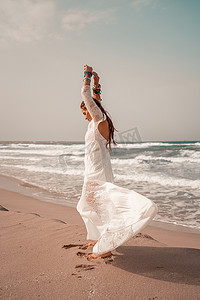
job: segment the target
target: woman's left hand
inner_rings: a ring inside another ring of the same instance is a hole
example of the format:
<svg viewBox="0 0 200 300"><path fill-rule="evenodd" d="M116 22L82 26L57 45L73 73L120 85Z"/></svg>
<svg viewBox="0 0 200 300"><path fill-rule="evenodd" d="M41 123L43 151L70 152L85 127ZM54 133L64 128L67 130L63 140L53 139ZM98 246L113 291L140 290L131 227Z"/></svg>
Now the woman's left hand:
<svg viewBox="0 0 200 300"><path fill-rule="evenodd" d="M94 77L94 86L98 86L100 77L98 75L96 72L93 72L92 74Z"/></svg>

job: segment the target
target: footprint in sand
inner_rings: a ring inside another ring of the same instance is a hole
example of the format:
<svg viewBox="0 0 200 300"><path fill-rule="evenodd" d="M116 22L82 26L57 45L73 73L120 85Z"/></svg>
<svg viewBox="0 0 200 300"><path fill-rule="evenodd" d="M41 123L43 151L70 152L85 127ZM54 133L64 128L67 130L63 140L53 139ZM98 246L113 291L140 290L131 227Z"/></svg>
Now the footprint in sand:
<svg viewBox="0 0 200 300"><path fill-rule="evenodd" d="M80 272L81 270L85 271L92 270L96 267L93 265L79 264L80 265L76 265L75 267L77 270L77 272ZM74 273L70 274L73 275L74 275L78 277L78 278L82 278L82 276L78 274Z"/></svg>
<svg viewBox="0 0 200 300"><path fill-rule="evenodd" d="M1 205L0 206L0 211L9 211L9 210Z"/></svg>
<svg viewBox="0 0 200 300"><path fill-rule="evenodd" d="M77 277L78 278L82 278L82 276L75 273L70 274L72 275L76 275ZM78 275L79 276L77 276L77 275Z"/></svg>
<svg viewBox="0 0 200 300"><path fill-rule="evenodd" d="M29 213L35 215L39 217L42 217L37 213Z"/></svg>
<svg viewBox="0 0 200 300"><path fill-rule="evenodd" d="M85 250L89 247L83 244L66 244L65 246L64 244L62 248L68 249L74 247L79 247L79 249ZM104 263L109 264L113 262L114 262L113 256L115 255L113 253L112 256L106 257L104 257L100 258L104 260ZM87 258L88 254L88 253L83 252L79 251L75 254L77 254L77 256L82 257L86 257L88 261L94 260L92 258L88 257Z"/></svg>
<svg viewBox="0 0 200 300"><path fill-rule="evenodd" d="M99 258L95 259L96 263L101 263L97 260L100 259L102 260L103 258L103 262L106 264L109 264L113 262L114 262L113 253L111 256L107 257L97 257ZM94 261L94 259L89 257L87 257L87 260L90 261Z"/></svg>
<svg viewBox="0 0 200 300"><path fill-rule="evenodd" d="M78 247L80 248L78 249L86 250L88 247L89 246L83 245Z"/></svg>
<svg viewBox="0 0 200 300"><path fill-rule="evenodd" d="M133 235L133 239L141 238L145 238L156 241L156 240L149 235L147 234L138 233L138 235L137 233L134 237Z"/></svg>
<svg viewBox="0 0 200 300"><path fill-rule="evenodd" d="M80 252L80 251L76 253L78 255L76 256L84 257L82 256L87 256L87 253L83 252Z"/></svg>
<svg viewBox="0 0 200 300"><path fill-rule="evenodd" d="M112 257L106 257L108 258L104 258L104 262L107 264L109 264L115 261L114 260Z"/></svg>
<svg viewBox="0 0 200 300"><path fill-rule="evenodd" d="M76 265L75 268L80 268L86 271L87 270L91 270L95 268L95 265L90 265L82 264L78 264L80 265Z"/></svg>
<svg viewBox="0 0 200 300"><path fill-rule="evenodd" d="M51 219L54 221L59 222L64 224L68 224L67 223L61 220L57 219Z"/></svg>
<svg viewBox="0 0 200 300"><path fill-rule="evenodd" d="M64 244L62 248L68 249L74 247L79 247L79 248L83 249L87 249L88 248L80 248L83 247L85 246L82 244L66 244L65 246Z"/></svg>

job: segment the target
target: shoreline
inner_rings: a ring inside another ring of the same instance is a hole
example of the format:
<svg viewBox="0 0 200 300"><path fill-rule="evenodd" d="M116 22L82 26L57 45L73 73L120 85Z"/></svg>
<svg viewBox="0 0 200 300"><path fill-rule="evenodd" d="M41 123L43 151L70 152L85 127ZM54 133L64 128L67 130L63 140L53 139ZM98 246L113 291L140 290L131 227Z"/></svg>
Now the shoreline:
<svg viewBox="0 0 200 300"><path fill-rule="evenodd" d="M40 201L50 203L54 203L66 207L64 206L71 207L76 207L76 203L70 202L72 203L65 203L62 201L58 200L57 203L55 201L51 201L54 195L56 199L57 193L53 194L53 193L33 185L26 183L19 179L6 175L0 174L0 189L4 189L5 190L20 193L18 194L29 196L34 198ZM178 232L182 232L199 234L200 236L200 229L196 228L189 227L186 225L179 225L171 223L158 220L152 220L151 223L151 227L154 227L167 230Z"/></svg>

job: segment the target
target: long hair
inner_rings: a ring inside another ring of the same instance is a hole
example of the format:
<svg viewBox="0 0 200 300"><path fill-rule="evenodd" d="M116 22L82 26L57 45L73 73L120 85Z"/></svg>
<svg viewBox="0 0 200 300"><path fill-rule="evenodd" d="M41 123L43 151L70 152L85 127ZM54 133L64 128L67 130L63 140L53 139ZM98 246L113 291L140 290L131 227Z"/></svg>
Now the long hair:
<svg viewBox="0 0 200 300"><path fill-rule="evenodd" d="M114 131L119 131L116 129L115 128L111 119L108 115L108 114L110 115L103 107L100 102L101 101L99 101L94 98L92 98L96 104L101 110L104 116L105 114L106 116L106 120L108 121L109 129L109 139L106 144L106 149L109 143L109 148L112 152L111 146L111 142L113 142L114 145L117 145L116 141L114 139ZM85 104L84 101L82 101L80 107L82 109L87 109Z"/></svg>

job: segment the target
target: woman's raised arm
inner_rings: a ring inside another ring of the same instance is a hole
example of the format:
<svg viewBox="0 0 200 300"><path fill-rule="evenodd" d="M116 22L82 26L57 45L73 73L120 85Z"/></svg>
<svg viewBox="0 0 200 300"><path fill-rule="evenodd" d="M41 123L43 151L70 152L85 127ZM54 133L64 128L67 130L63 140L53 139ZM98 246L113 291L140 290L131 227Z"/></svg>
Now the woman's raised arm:
<svg viewBox="0 0 200 300"><path fill-rule="evenodd" d="M103 119L103 114L101 110L97 105L93 99L92 100L90 84L92 75L92 71L93 71L92 67L85 65L84 68L84 76L83 85L81 90L81 94L86 107L91 116L95 123Z"/></svg>

